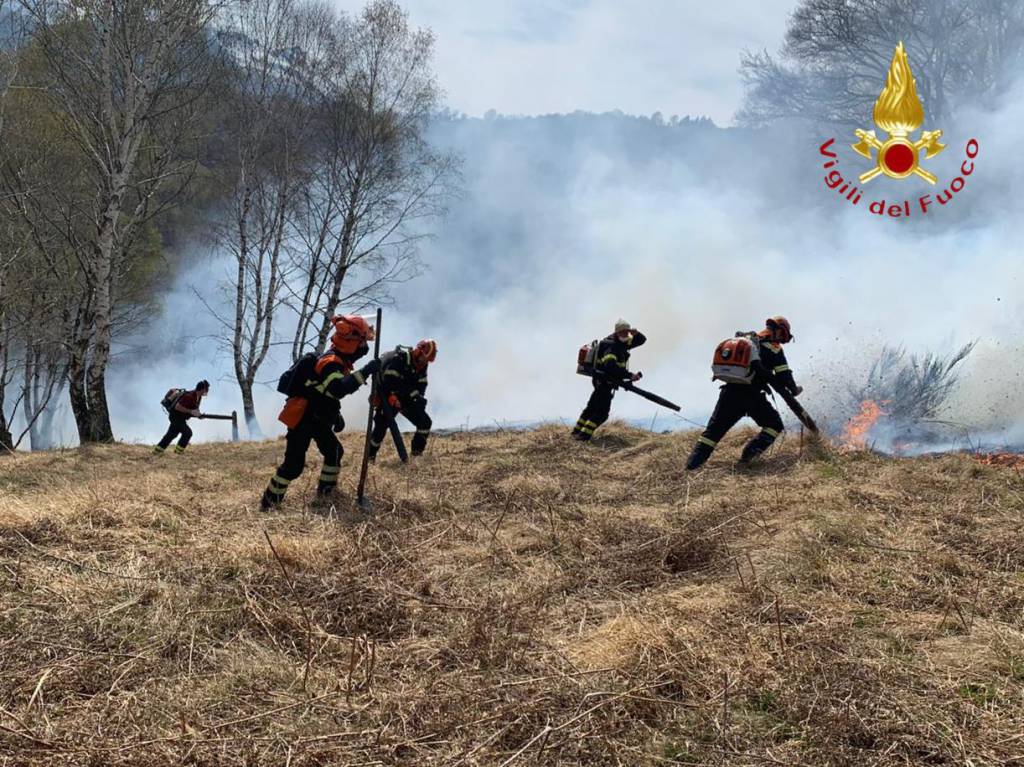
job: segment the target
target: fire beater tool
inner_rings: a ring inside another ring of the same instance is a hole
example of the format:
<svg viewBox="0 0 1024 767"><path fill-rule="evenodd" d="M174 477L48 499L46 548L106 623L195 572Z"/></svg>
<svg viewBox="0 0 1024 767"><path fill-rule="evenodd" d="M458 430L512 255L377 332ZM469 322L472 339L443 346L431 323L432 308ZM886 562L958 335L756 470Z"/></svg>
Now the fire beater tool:
<svg viewBox="0 0 1024 767"><path fill-rule="evenodd" d="M777 388L771 387L777 392L800 422L811 432L817 434L819 430L814 420L797 399L795 395L782 388Z"/></svg>

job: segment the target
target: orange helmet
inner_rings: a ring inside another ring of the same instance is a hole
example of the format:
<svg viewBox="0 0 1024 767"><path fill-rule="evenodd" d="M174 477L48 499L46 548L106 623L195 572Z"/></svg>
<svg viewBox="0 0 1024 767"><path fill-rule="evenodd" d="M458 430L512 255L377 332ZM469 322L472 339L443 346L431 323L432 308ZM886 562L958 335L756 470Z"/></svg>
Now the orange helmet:
<svg viewBox="0 0 1024 767"><path fill-rule="evenodd" d="M343 316L335 316L331 320L335 328L335 332L331 339L332 347L337 351L344 354L351 354L357 351L362 344L375 338L374 327L369 325L365 319L357 315L345 315Z"/></svg>
<svg viewBox="0 0 1024 767"><path fill-rule="evenodd" d="M412 351L412 359L416 367L422 370L430 363L435 361L437 353L437 343L432 339L424 339L417 344Z"/></svg>
<svg viewBox="0 0 1024 767"><path fill-rule="evenodd" d="M769 317L765 322L768 337L773 341L777 343L787 343L793 340L790 322L783 316Z"/></svg>

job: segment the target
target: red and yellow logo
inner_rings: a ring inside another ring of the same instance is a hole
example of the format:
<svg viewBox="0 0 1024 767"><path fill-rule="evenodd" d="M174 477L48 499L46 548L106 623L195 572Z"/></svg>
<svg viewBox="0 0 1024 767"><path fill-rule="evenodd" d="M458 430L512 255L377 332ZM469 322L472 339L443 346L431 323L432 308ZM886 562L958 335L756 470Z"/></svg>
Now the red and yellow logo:
<svg viewBox="0 0 1024 767"><path fill-rule="evenodd" d="M866 184L881 175L898 180L915 175L933 185L938 184L937 176L920 165L945 151L946 146L940 142L942 130L924 130L916 140L912 137L925 121L924 107L917 93L917 84L902 40L896 47L883 89L874 105L873 118L876 128L888 135L880 139L875 130L855 130L858 142L851 147L857 154L875 162L875 167L859 175L859 184ZM967 178L975 172L974 160L980 151L978 141L972 138L967 143L959 174L935 196L926 193L915 201L906 200L899 202L883 199L871 201L868 206L871 213L897 218L911 217L916 209L924 216L936 201L943 208L964 188ZM838 168L840 157L832 149L834 138L822 144L818 152L825 160L823 166L828 172L824 180L829 189L836 191L852 205L858 206L863 198L860 188L846 180Z"/></svg>
<svg viewBox="0 0 1024 767"><path fill-rule="evenodd" d="M927 159L931 159L947 148L939 142L942 136L942 130L923 131L918 141L910 141L910 134L918 130L924 121L924 111L902 40L895 49L885 86L874 106L873 119L877 127L890 135L884 142L877 138L875 131L855 130L859 142L851 147L865 158L872 159L872 149L876 151L877 166L859 176L860 182L866 183L883 173L891 178L902 179L915 174L934 185L937 181L936 176L920 167L920 152L925 149Z"/></svg>

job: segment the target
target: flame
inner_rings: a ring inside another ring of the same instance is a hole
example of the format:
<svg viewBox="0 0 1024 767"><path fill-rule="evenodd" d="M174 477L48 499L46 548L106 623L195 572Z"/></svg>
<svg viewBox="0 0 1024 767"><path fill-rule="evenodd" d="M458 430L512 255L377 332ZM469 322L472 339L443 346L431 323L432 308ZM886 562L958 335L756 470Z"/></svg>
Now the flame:
<svg viewBox="0 0 1024 767"><path fill-rule="evenodd" d="M887 78L886 85L875 104L873 115L875 123L883 130L894 136L904 136L918 129L924 120L924 109L916 90L916 82L911 70L902 40L896 47Z"/></svg>
<svg viewBox="0 0 1024 767"><path fill-rule="evenodd" d="M844 426L842 437L843 446L852 449L864 448L867 444L868 436L873 426L884 413L881 405L874 401L868 400L861 403L859 413L851 418Z"/></svg>
<svg viewBox="0 0 1024 767"><path fill-rule="evenodd" d="M1017 469L1024 468L1024 455L1010 452L995 452L997 453L975 454L974 459L985 465L1006 467Z"/></svg>

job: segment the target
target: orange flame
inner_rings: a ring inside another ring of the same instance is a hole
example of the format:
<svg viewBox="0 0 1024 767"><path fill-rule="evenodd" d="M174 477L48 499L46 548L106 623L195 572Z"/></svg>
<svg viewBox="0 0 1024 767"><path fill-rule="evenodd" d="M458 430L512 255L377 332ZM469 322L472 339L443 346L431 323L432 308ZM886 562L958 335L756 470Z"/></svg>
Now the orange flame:
<svg viewBox="0 0 1024 767"><path fill-rule="evenodd" d="M1017 469L1024 468L1024 455L1015 453L1005 452L995 452L997 453L977 454L974 456L975 460L985 465L1005 467Z"/></svg>
<svg viewBox="0 0 1024 767"><path fill-rule="evenodd" d="M851 418L844 426L842 437L842 446L852 449L858 449L866 447L870 431L884 412L880 403L868 400L861 403L859 413Z"/></svg>
<svg viewBox="0 0 1024 767"><path fill-rule="evenodd" d="M911 70L902 40L896 47L885 86L874 106L873 116L876 124L883 130L895 136L904 136L918 129L924 120L924 109L916 90L916 82Z"/></svg>

